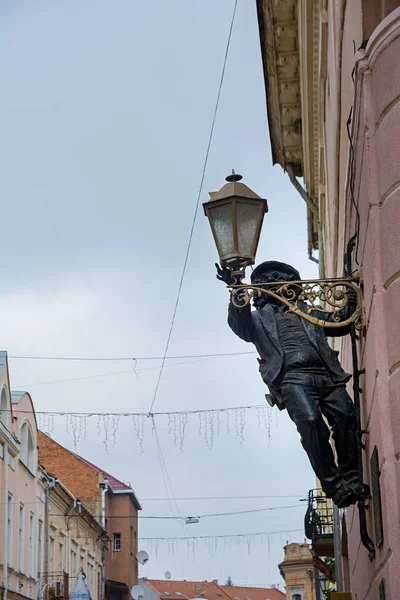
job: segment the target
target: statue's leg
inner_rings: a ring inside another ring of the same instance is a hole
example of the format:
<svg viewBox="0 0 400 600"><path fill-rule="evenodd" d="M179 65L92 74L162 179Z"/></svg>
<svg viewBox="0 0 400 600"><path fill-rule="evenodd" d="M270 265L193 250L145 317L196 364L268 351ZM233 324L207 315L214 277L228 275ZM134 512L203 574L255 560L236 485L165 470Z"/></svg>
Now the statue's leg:
<svg viewBox="0 0 400 600"><path fill-rule="evenodd" d="M281 390L281 395L289 415L296 425L301 437L302 444L309 457L310 462L315 473L321 482L322 489L328 497L333 497L342 484L342 478L339 470L335 463L331 446L329 442L330 432L324 421L319 407L320 391L315 387L292 384L283 384Z"/></svg>
<svg viewBox="0 0 400 600"><path fill-rule="evenodd" d="M346 390L345 386L331 388L321 403L321 410L326 417L332 429L332 436L334 440L339 468L346 483L356 492L360 492L360 484L358 474L357 445L356 432L356 420L354 404Z"/></svg>

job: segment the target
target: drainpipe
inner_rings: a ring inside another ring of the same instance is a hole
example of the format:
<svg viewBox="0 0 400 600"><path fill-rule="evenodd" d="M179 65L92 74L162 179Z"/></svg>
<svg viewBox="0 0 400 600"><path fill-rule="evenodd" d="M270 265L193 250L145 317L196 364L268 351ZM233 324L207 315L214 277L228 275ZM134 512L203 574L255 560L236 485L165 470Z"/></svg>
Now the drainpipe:
<svg viewBox="0 0 400 600"><path fill-rule="evenodd" d="M109 488L109 484L107 479L105 479L101 485L100 483L101 493L101 525L105 530L106 522L106 494ZM102 599L106 598L105 597L105 569L104 565L105 559L105 551L103 546L102 555L101 578L101 589Z"/></svg>
<svg viewBox="0 0 400 600"><path fill-rule="evenodd" d="M333 503L333 531L334 547L335 569L336 590L339 592L343 592L343 584L341 554L341 538L340 515L340 509Z"/></svg>
<svg viewBox="0 0 400 600"><path fill-rule="evenodd" d="M4 508L5 506L4 515L4 547L3 551L4 553L3 568L4 572L3 575L4 581L4 585L3 600L7 600L8 590L8 513L9 509L8 496L8 465L9 459L8 444L6 441L4 444L4 457L3 455L4 463L3 461L4 469Z"/></svg>
<svg viewBox="0 0 400 600"><path fill-rule="evenodd" d="M54 477L48 476L50 482L46 489L45 498L45 562L44 560L45 567L45 571L47 579L49 574L49 516L50 494L51 490L55 487L57 481Z"/></svg>
<svg viewBox="0 0 400 600"><path fill-rule="evenodd" d="M285 167L289 177L290 181L305 202L312 215L318 217L319 213L319 209L318 208L309 195L299 182L294 173L293 165L289 164ZM312 250L313 249L309 248L308 257L311 261L317 263L315 264L320 264L321 258L321 245L320 250L320 258L316 259L312 254ZM320 226L318 226L318 232L319 240L322 240L321 233L322 235L322 227L320 231ZM320 269L321 272L321 266Z"/></svg>
<svg viewBox="0 0 400 600"><path fill-rule="evenodd" d="M100 485L101 489L101 524L104 529L105 529L106 519L106 509L105 502L106 494L109 488L109 484L107 479L104 479L104 482Z"/></svg>

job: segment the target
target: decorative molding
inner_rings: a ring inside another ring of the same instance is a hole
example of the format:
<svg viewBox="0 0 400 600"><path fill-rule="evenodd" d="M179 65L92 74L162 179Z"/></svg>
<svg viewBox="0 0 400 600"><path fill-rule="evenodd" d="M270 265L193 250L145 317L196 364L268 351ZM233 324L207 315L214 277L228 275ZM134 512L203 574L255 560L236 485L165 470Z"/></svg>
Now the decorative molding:
<svg viewBox="0 0 400 600"><path fill-rule="evenodd" d="M319 0L257 0L258 17L267 101L268 116L273 163L279 163L285 171L291 165L294 175L304 177L307 192L318 210L308 212L309 251L318 248L318 217L320 189L320 183L324 181L323 146L323 126L324 112L323 99L325 87L327 56L327 15Z"/></svg>

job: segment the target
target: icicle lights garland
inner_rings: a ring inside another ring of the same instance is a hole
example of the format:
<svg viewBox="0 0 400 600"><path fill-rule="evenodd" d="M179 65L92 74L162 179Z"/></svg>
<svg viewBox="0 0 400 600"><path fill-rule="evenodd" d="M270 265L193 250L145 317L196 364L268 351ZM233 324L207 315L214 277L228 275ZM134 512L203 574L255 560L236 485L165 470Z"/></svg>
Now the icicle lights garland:
<svg viewBox="0 0 400 600"><path fill-rule="evenodd" d="M289 530L248 534L243 534L215 536L178 537L154 538L141 538L141 542L146 542L146 548L149 553L157 559L161 550L166 550L169 557L174 558L178 548L178 545L185 544L188 561L195 561L197 551L207 551L211 559L215 559L222 550L231 557L233 550L237 548L245 548L250 556L256 546L261 545L266 546L268 556L270 555L271 545L278 543L284 545L290 538L298 536L302 529Z"/></svg>
<svg viewBox="0 0 400 600"><path fill-rule="evenodd" d="M198 425L198 434L203 440L208 449L212 450L216 439L220 436L223 426L229 436L233 436L239 443L240 447L244 448L248 411L256 411L256 415L258 427L266 430L268 446L271 438L272 418L273 411L278 424L278 413L265 405L250 406L192 411L181 411L157 413L106 413L52 412L36 411L39 429L52 435L55 429L55 424L63 420L65 430L72 438L75 451L81 441L86 441L88 433L88 426L90 421L96 421L97 432L107 452L117 444L121 418L131 418L133 431L141 453L143 453L146 434L151 431L151 417L157 418L159 422L167 419L168 434L173 438L175 447L183 451L188 427L197 417Z"/></svg>

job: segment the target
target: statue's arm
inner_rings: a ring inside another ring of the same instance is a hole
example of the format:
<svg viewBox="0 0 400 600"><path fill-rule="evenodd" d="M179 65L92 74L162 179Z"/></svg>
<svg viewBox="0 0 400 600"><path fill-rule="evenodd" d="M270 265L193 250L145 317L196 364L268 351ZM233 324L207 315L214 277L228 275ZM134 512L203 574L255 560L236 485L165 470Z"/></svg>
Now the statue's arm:
<svg viewBox="0 0 400 600"><path fill-rule="evenodd" d="M255 337L254 325L251 313L251 308L250 304L240 308L237 307L230 301L228 309L228 324L235 334L246 342L253 342Z"/></svg>
<svg viewBox="0 0 400 600"><path fill-rule="evenodd" d="M252 342L255 338L253 319L252 319L250 302L245 306L239 308L232 303L232 294L231 297L228 309L228 324L235 334L246 342ZM228 286L236 283L232 277L231 269L225 266L220 266L216 264L217 273L216 278L223 282Z"/></svg>

